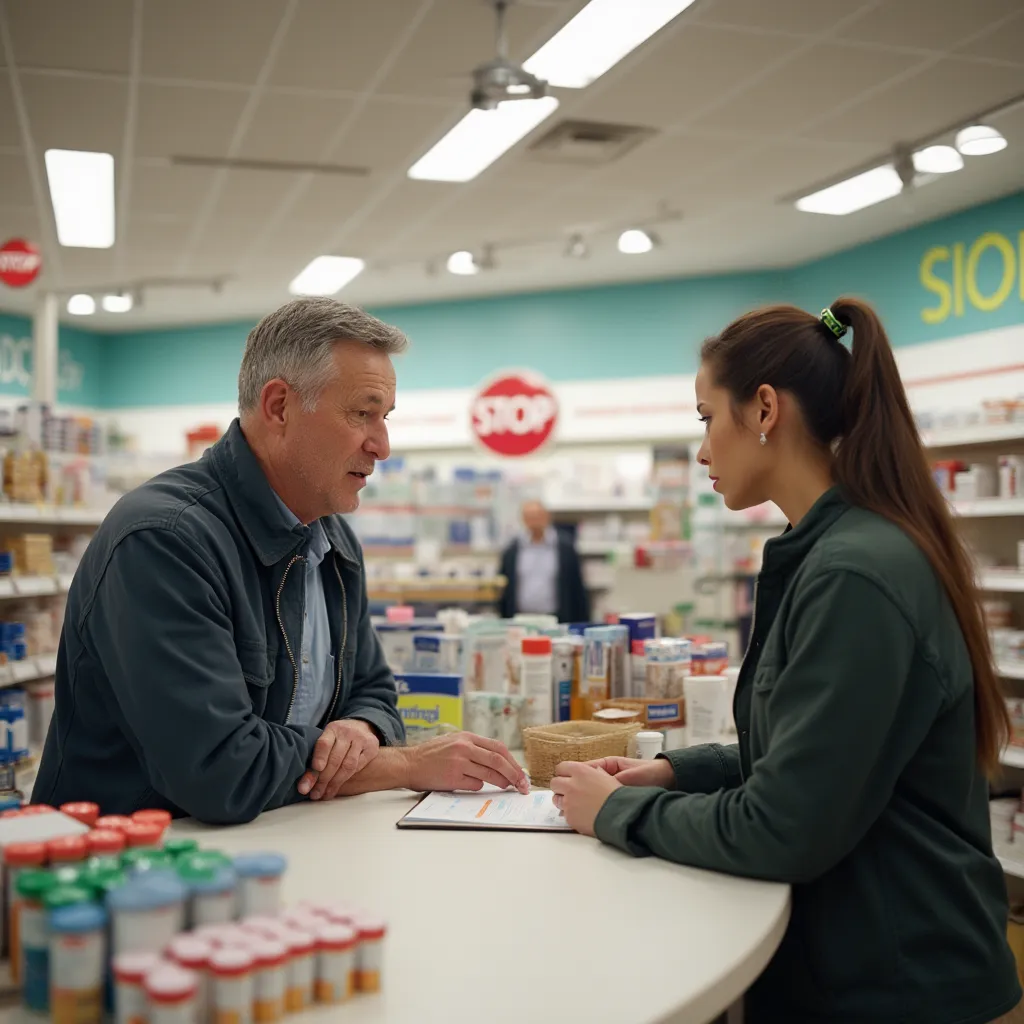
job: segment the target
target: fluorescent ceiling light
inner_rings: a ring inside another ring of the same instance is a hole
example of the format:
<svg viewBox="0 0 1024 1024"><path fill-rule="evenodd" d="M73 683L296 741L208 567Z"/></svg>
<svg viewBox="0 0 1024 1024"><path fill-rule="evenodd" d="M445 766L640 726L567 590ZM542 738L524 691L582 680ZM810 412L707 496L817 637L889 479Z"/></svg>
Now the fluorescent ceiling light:
<svg viewBox="0 0 1024 1024"><path fill-rule="evenodd" d="M458 182L465 182L474 178L530 132L558 108L558 100L552 96L538 99L505 101L492 110L473 109L466 114L440 141L409 169L408 176L412 179Z"/></svg>
<svg viewBox="0 0 1024 1024"><path fill-rule="evenodd" d="M315 258L290 282L289 289L292 294L311 296L335 294L344 286L360 274L365 267L365 262L360 258L324 255Z"/></svg>
<svg viewBox="0 0 1024 1024"><path fill-rule="evenodd" d="M453 274L460 275L473 275L478 273L480 268L475 258L471 252L465 250L452 253L449 257L446 265L448 271Z"/></svg>
<svg viewBox="0 0 1024 1024"><path fill-rule="evenodd" d="M964 164L963 158L957 150L951 146L943 145L932 145L913 153L912 159L915 170L923 174L942 174L954 172L963 168Z"/></svg>
<svg viewBox="0 0 1024 1024"><path fill-rule="evenodd" d="M96 304L94 298L88 294L75 294L70 297L67 304L67 313L74 315L91 315L95 313Z"/></svg>
<svg viewBox="0 0 1024 1024"><path fill-rule="evenodd" d="M649 252L654 248L655 243L653 237L646 231L639 229L630 229L621 233L618 240L618 250L624 254L641 254Z"/></svg>
<svg viewBox="0 0 1024 1024"><path fill-rule="evenodd" d="M893 165L886 164L860 174L797 200L795 204L799 211L833 215L847 215L900 194L903 187L902 180Z"/></svg>
<svg viewBox="0 0 1024 1024"><path fill-rule="evenodd" d="M1000 151L1006 148L1007 141L998 130L986 125L974 125L965 128L958 132L956 138L956 147L962 154L970 156L989 155Z"/></svg>
<svg viewBox="0 0 1024 1024"><path fill-rule="evenodd" d="M58 238L61 245L67 247L110 248L115 242L114 159L107 153L51 149L45 152L45 161Z"/></svg>
<svg viewBox="0 0 1024 1024"><path fill-rule="evenodd" d="M112 313L125 313L129 311L133 308L133 296L129 293L124 293L120 294L108 294L103 296L101 300L101 304L104 311Z"/></svg>
<svg viewBox="0 0 1024 1024"><path fill-rule="evenodd" d="M584 88L598 78L690 6L695 0L592 0L524 64L526 70L555 86L567 88Z"/></svg>

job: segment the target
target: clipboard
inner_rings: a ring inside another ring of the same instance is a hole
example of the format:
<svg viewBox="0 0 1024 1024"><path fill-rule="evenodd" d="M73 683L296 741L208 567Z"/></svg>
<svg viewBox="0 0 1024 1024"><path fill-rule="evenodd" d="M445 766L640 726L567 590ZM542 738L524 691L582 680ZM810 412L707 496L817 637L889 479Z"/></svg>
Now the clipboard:
<svg viewBox="0 0 1024 1024"><path fill-rule="evenodd" d="M548 790L534 790L525 795L512 790L502 791L490 786L479 792L432 792L427 794L395 824L402 829L426 829L572 833L573 831L553 803L553 794Z"/></svg>

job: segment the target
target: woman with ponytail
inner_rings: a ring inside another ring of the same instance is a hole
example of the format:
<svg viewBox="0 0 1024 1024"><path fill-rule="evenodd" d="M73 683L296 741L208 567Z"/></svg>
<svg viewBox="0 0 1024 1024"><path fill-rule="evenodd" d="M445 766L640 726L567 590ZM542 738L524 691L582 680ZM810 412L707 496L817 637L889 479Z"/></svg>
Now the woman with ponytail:
<svg viewBox="0 0 1024 1024"><path fill-rule="evenodd" d="M816 317L792 306L773 306L745 315L705 342L696 383L697 409L707 428L698 456L729 508L744 509L771 500L784 512L791 526L765 546L750 644L740 672L734 707L740 743L672 751L652 763L617 759L560 767L551 787L570 825L635 855L657 855L686 865L792 884L792 917L781 946L747 998L747 1024L821 1022L860 1024L984 1024L1011 1010L1022 995L1006 940L1007 896L989 828L988 789L1008 728L969 559L930 472L884 328L868 304L844 297Z"/></svg>

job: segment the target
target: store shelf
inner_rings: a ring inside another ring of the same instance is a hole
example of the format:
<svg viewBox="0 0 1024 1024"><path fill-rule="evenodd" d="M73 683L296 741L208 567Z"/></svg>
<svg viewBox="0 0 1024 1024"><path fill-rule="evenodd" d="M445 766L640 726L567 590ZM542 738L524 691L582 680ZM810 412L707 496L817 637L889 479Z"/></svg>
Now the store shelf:
<svg viewBox="0 0 1024 1024"><path fill-rule="evenodd" d="M415 579L396 581L370 581L368 585L368 599L378 601L397 600L407 602L442 603L492 603L499 599L505 587L505 578L482 578L478 580L443 578L420 577Z"/></svg>
<svg viewBox="0 0 1024 1024"><path fill-rule="evenodd" d="M980 590L995 592L1024 592L1024 572L1006 569L988 569L979 573L977 581Z"/></svg>
<svg viewBox="0 0 1024 1024"><path fill-rule="evenodd" d="M1015 661L997 661L996 666L997 674L1004 678L1024 680L1024 659Z"/></svg>
<svg viewBox="0 0 1024 1024"><path fill-rule="evenodd" d="M1007 746L1003 751L1000 757L1000 762L1005 766L1017 768L1024 768L1024 747ZM1022 859L1024 859L1024 853L1022 853Z"/></svg>
<svg viewBox="0 0 1024 1024"><path fill-rule="evenodd" d="M0 666L0 688L27 683L53 676L55 672L57 656L55 653L38 656Z"/></svg>
<svg viewBox="0 0 1024 1024"><path fill-rule="evenodd" d="M994 851L1005 873L1014 877L1024 879L1024 844L1016 844L999 841L993 841L993 847Z"/></svg>
<svg viewBox="0 0 1024 1024"><path fill-rule="evenodd" d="M983 498L969 501L954 501L952 505L954 512L959 516L967 518L974 517L987 517L1024 516L1024 498Z"/></svg>
<svg viewBox="0 0 1024 1024"><path fill-rule="evenodd" d="M37 505L15 503L0 503L0 522L33 523L54 525L85 526L99 525L105 517L107 510L103 509Z"/></svg>
<svg viewBox="0 0 1024 1024"><path fill-rule="evenodd" d="M978 424L953 430L922 431L921 440L925 447L934 449L966 447L1004 442L1024 442L1024 423Z"/></svg>
<svg viewBox="0 0 1024 1024"><path fill-rule="evenodd" d="M68 592L73 578L72 574L60 574L55 576L39 575L29 575L0 577L0 600L5 600L54 595Z"/></svg>
<svg viewBox="0 0 1024 1024"><path fill-rule="evenodd" d="M566 499L549 503L548 510L553 514L604 514L638 512L648 512L654 507L652 498L582 497L578 499Z"/></svg>

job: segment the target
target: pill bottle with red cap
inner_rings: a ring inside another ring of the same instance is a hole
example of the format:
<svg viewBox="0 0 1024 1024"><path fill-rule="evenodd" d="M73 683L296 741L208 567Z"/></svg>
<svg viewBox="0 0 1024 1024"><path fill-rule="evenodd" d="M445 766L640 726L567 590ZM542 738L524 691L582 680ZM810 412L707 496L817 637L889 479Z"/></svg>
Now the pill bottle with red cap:
<svg viewBox="0 0 1024 1024"><path fill-rule="evenodd" d="M4 947L10 960L12 977L16 983L20 978L20 950L17 891L16 886L18 877L23 870L43 868L47 862L46 844L42 842L9 843L3 850L4 876L3 892L4 902L3 921L0 928L4 938Z"/></svg>
<svg viewBox="0 0 1024 1024"><path fill-rule="evenodd" d="M315 994L317 1003L335 1003L349 1000L355 989L356 949L358 942L358 933L355 929L342 925L324 924L316 932L316 961Z"/></svg>
<svg viewBox="0 0 1024 1024"><path fill-rule="evenodd" d="M138 822L133 820L123 826L122 830L126 838L128 847L135 849L159 849L165 828L164 825L154 822Z"/></svg>
<svg viewBox="0 0 1024 1024"><path fill-rule="evenodd" d="M164 809L142 809L131 814L131 820L137 823L150 824L159 824L161 828L166 829L171 824L172 816L170 812Z"/></svg>
<svg viewBox="0 0 1024 1024"><path fill-rule="evenodd" d="M65 836L49 840L46 845L49 864L53 867L63 864L79 863L87 859L89 852L88 844L84 835L77 835L73 836Z"/></svg>
<svg viewBox="0 0 1024 1024"><path fill-rule="evenodd" d="M97 804L90 802L71 802L61 805L59 809L62 813L79 821L91 828L94 826L99 816L99 808Z"/></svg>
<svg viewBox="0 0 1024 1024"><path fill-rule="evenodd" d="M251 1024L253 1007L253 954L246 949L233 946L215 950L209 961L213 986L213 1005L212 1024Z"/></svg>
<svg viewBox="0 0 1024 1024"><path fill-rule="evenodd" d="M53 813L56 809L50 805L42 804L29 804L24 806L21 810L21 815L33 815L38 814Z"/></svg>
<svg viewBox="0 0 1024 1024"><path fill-rule="evenodd" d="M356 957L356 966L355 983L356 990L364 993L380 991L382 979L384 941L386 933L386 924L381 920L366 916L361 916L354 919L353 926L358 932L359 941Z"/></svg>
<svg viewBox="0 0 1024 1024"><path fill-rule="evenodd" d="M197 983L193 973L173 964L162 964L148 974L144 982L148 1005L148 1024L195 1024L196 1018Z"/></svg>
<svg viewBox="0 0 1024 1024"><path fill-rule="evenodd" d="M94 829L85 835L89 857L117 855L122 852L126 844L126 838L121 831L107 829Z"/></svg>
<svg viewBox="0 0 1024 1024"><path fill-rule="evenodd" d="M122 831L125 825L131 824L132 818L121 815L103 815L98 818L94 824L95 828L103 830L113 830Z"/></svg>
<svg viewBox="0 0 1024 1024"><path fill-rule="evenodd" d="M316 969L316 938L311 932L295 928L290 928L283 934L282 939L288 946L289 956L286 973L285 1008L287 1013L299 1012L311 1006L314 1000L314 985Z"/></svg>
<svg viewBox="0 0 1024 1024"><path fill-rule="evenodd" d="M147 1012L147 1000L144 984L146 976L161 964L161 957L155 952L128 952L115 955L112 962L112 970L114 982L114 1004L115 1024L146 1024Z"/></svg>
<svg viewBox="0 0 1024 1024"><path fill-rule="evenodd" d="M288 946L280 940L256 936L250 948L254 958L253 991L253 1018L256 1024L279 1021L283 1015L285 995Z"/></svg>
<svg viewBox="0 0 1024 1024"><path fill-rule="evenodd" d="M212 944L193 934L180 934L167 946L167 954L170 960L193 973L196 979L197 986L196 1005L197 1019L204 1022L209 1019L211 1007L212 985L210 978L210 959L214 951Z"/></svg>

